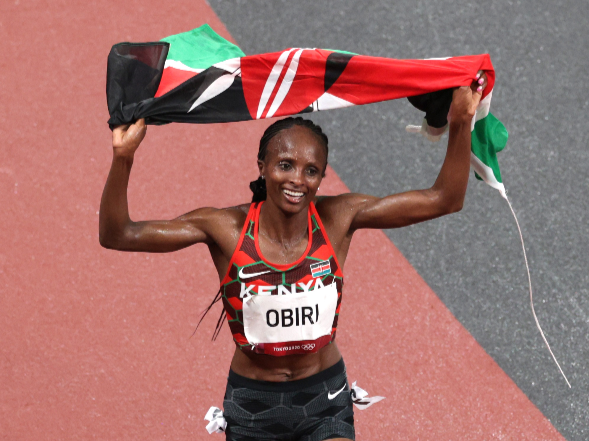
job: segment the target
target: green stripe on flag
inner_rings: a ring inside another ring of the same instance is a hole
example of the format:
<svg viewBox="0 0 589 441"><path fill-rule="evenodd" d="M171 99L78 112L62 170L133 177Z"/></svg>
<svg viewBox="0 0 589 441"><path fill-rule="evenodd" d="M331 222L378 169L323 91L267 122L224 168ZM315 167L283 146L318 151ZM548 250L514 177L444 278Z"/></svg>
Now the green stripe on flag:
<svg viewBox="0 0 589 441"><path fill-rule="evenodd" d="M167 60L179 61L190 68L197 69L206 69L217 63L231 59L245 56L240 48L216 34L208 24L205 24L200 27L187 32L173 35L160 40L170 43L170 48L167 56Z"/></svg>
<svg viewBox="0 0 589 441"><path fill-rule="evenodd" d="M346 54L353 55L357 55L359 54L347 51L335 49L324 49L322 50L336 52Z"/></svg>
<svg viewBox="0 0 589 441"><path fill-rule="evenodd" d="M508 133L504 125L492 114L488 113L486 117L481 119L475 123L471 141L471 149L474 155L486 166L492 169L493 174L498 183L502 183L501 175L497 158L497 153L501 151L506 145L508 138ZM475 172L476 179L482 180L482 178Z"/></svg>

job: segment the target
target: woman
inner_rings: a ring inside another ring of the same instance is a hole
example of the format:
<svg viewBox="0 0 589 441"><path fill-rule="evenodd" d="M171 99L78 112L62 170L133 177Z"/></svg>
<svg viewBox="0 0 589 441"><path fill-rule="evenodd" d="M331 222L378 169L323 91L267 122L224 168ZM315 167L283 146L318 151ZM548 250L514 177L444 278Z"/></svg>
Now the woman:
<svg viewBox="0 0 589 441"><path fill-rule="evenodd" d="M327 138L318 126L301 118L278 121L267 129L260 143L258 162L260 178L251 184L255 202L225 209L201 208L169 221L132 222L129 217L126 191L134 155L146 132L144 120L113 130L113 162L103 193L100 211L100 244L107 248L125 251L170 252L198 243L207 243L221 282L221 293L236 347L231 365L224 405L228 440L286 439L316 441L329 439L354 440L352 400L341 355L334 340L343 284L343 268L353 233L360 228L396 228L431 219L461 210L465 195L470 165L471 122L486 83L486 77L481 71L472 86L455 89L449 116L450 126L447 153L438 178L430 189L406 192L381 198L357 194L318 198L316 194L327 167Z"/></svg>

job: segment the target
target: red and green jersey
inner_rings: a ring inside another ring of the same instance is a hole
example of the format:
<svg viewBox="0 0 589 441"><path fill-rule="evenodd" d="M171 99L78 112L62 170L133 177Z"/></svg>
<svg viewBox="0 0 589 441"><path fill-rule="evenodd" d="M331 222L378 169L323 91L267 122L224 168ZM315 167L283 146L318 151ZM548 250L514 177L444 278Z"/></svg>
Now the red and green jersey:
<svg viewBox="0 0 589 441"><path fill-rule="evenodd" d="M297 261L289 264L278 264L270 262L263 256L259 246L258 234L261 203L252 203L237 246L229 264L227 272L221 283L221 293L230 328L235 342L242 349L275 356L314 353L334 339L340 310L343 281L343 274L313 202L309 205L308 222L309 237L306 251Z"/></svg>

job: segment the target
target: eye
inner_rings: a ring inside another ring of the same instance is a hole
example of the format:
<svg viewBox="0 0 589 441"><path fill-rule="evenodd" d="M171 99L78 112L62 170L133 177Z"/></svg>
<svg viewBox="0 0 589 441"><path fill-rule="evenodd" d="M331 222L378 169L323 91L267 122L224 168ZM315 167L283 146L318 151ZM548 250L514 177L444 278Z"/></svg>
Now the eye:
<svg viewBox="0 0 589 441"><path fill-rule="evenodd" d="M307 174L310 176L316 176L319 172L319 170L313 167L307 169Z"/></svg>
<svg viewBox="0 0 589 441"><path fill-rule="evenodd" d="M291 169L292 167L290 163L284 161L279 163L279 168L283 171L287 171Z"/></svg>

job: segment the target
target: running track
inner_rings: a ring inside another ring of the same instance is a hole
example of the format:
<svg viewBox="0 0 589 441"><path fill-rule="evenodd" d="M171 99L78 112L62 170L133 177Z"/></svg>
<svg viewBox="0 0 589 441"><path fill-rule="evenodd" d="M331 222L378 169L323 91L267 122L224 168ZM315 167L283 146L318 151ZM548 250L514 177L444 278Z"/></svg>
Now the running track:
<svg viewBox="0 0 589 441"><path fill-rule="evenodd" d="M204 246L166 255L119 253L100 248L97 236L98 205L111 158L104 89L106 56L111 45L120 41L148 41L208 23L227 38L232 38L204 0L162 3L134 1L99 5L80 1L11 1L0 6L1 33L5 54L0 61L1 96L0 203L3 208L0 233L0 322L3 334L0 349L0 439L14 440L141 439L208 439L202 419L210 404L220 406L233 345L226 327L216 343L209 342L215 319L209 318L201 330L190 339L198 314L215 294L218 282ZM380 230L358 233L346 263L346 293L338 340L347 362L349 378L372 393L388 399L364 412L356 411L358 440L400 439L423 440L479 439L558 440L562 436L454 317L391 242ZM135 161L129 194L133 219L169 218L199 206L230 206L249 199L248 182L256 177L256 144L268 121L227 125L151 127ZM328 195L348 190L331 168L321 189Z"/></svg>

